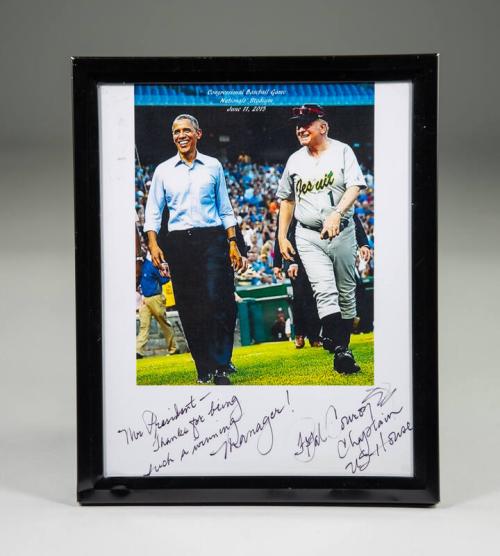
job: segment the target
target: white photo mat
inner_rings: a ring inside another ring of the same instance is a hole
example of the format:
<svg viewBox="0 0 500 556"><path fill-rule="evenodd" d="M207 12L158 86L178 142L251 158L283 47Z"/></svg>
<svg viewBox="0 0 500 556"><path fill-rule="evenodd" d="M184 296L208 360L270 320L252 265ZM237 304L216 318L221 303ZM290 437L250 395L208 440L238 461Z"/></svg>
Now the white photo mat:
<svg viewBox="0 0 500 556"><path fill-rule="evenodd" d="M131 185L134 175L134 85L100 85L98 91L100 138L101 212L104 476L370 476L413 477L411 310L411 147L412 89L410 83L375 83L374 174L377 182L375 198L376 229L375 344L375 386L137 386L135 350L134 201Z"/></svg>

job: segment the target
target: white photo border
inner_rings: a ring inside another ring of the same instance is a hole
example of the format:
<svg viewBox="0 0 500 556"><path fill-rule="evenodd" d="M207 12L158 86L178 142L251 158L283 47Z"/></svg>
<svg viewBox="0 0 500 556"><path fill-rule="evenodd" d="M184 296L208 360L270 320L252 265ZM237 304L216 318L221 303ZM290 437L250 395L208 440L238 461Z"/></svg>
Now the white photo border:
<svg viewBox="0 0 500 556"><path fill-rule="evenodd" d="M101 211L103 310L104 461L104 476L142 476L157 468L153 475L170 476L284 475L311 476L346 475L346 464L359 457L360 451L353 452L353 458L339 458L334 446L338 439L333 439L328 449L318 451L306 466L303 457L295 456L298 435L306 430L308 423L322 422L324 412L333 404L339 414L349 415L358 410L368 390L363 386L287 386L234 386L224 389L224 397L211 388L211 396L223 403L236 395L246 412L241 425L258 423L262 406L280 407L287 394L294 410L273 425L273 451L264 457L255 449L242 456L227 458L210 456L209 449L193 458L184 457L181 466L179 459L183 449L192 450L193 440L183 443L182 439L155 453L155 432L148 430L142 417L144 410L159 416L171 415L174 404L183 405L192 397L200 398L200 388L196 386L164 386L138 387L136 383L135 330L134 263L133 237L134 201L127 186L134 176L134 85L102 85L99 89L101 164ZM392 411L404 410L392 419L390 431L399 431L413 422L411 368L411 201L411 83L375 83L375 117L376 235L375 340L375 386L397 391L390 405ZM386 450L382 456L372 458L369 466L356 472L365 476L412 477L413 447L411 428L389 452L380 442L366 441L366 450ZM131 443L127 430L144 436ZM381 410L378 416L382 420L387 413ZM114 269L121 268L119 281ZM206 432L209 437L217 427Z"/></svg>

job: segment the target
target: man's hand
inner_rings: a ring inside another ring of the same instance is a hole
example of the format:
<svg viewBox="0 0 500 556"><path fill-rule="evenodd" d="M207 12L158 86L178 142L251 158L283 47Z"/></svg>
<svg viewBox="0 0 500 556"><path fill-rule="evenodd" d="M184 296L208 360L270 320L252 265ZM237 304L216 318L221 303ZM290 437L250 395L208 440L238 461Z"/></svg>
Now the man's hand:
<svg viewBox="0 0 500 556"><path fill-rule="evenodd" d="M241 274L246 272L248 268L249 264L248 260L246 257L242 257L242 266L238 272Z"/></svg>
<svg viewBox="0 0 500 556"><path fill-rule="evenodd" d="M289 266L288 273L289 278L293 279L297 279L296 278L298 274L298 264L293 264Z"/></svg>
<svg viewBox="0 0 500 556"><path fill-rule="evenodd" d="M237 271L241 271L244 265L243 259L237 246L235 241L231 241L229 244L229 253L231 264L234 270Z"/></svg>
<svg viewBox="0 0 500 556"><path fill-rule="evenodd" d="M296 253L290 241L285 237L280 237L279 240L280 251L282 255L283 258L288 261L293 262L294 260L293 255L297 254Z"/></svg>
<svg viewBox="0 0 500 556"><path fill-rule="evenodd" d="M273 273L276 279L279 280L283 280L284 276L283 275L282 269L278 267L274 267L273 269Z"/></svg>
<svg viewBox="0 0 500 556"><path fill-rule="evenodd" d="M290 224L292 220L295 206L295 202L284 198L281 202L279 216L279 232L278 236L280 251L284 260L293 261L293 255L295 255L295 251L287 236Z"/></svg>
<svg viewBox="0 0 500 556"><path fill-rule="evenodd" d="M338 235L340 231L340 227L341 217L339 213L334 211L327 217L324 223L323 228L320 234L320 239L332 239Z"/></svg>
<svg viewBox="0 0 500 556"><path fill-rule="evenodd" d="M359 254L360 259L368 263L371 258L371 251L369 247L365 245L360 247L358 252Z"/></svg>
<svg viewBox="0 0 500 556"><path fill-rule="evenodd" d="M165 258L163 252L157 243L149 242L149 248L154 266L160 270L163 263L165 263Z"/></svg>

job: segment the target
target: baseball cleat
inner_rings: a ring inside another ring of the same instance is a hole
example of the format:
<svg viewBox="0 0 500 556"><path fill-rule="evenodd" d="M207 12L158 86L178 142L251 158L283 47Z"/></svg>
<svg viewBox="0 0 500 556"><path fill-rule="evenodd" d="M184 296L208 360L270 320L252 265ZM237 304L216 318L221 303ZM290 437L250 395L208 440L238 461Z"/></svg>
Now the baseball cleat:
<svg viewBox="0 0 500 556"><path fill-rule="evenodd" d="M339 346L335 349L334 362L333 368L338 372L344 374L352 374L360 371L360 366L356 363L352 353L350 350L341 346Z"/></svg>
<svg viewBox="0 0 500 556"><path fill-rule="evenodd" d="M297 335L295 338L295 347L298 349L302 349L305 345L305 341L304 336Z"/></svg>

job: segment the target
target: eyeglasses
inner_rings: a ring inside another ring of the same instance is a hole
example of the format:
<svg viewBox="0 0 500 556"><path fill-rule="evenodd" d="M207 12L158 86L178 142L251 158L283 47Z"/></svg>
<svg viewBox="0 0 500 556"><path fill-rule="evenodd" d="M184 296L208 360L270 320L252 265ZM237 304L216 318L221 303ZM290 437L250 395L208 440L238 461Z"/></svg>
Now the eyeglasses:
<svg viewBox="0 0 500 556"><path fill-rule="evenodd" d="M292 112L294 117L313 117L320 118L324 117L324 113L319 107L309 106L303 106L299 107L293 107Z"/></svg>

